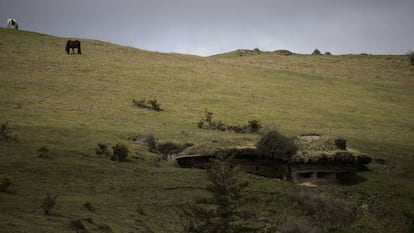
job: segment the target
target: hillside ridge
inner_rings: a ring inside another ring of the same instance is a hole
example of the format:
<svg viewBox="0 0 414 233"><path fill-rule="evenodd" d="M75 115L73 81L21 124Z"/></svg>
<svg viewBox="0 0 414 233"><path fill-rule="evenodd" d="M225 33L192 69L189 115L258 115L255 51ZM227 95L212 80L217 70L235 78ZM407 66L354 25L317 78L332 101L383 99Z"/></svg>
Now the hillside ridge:
<svg viewBox="0 0 414 233"><path fill-rule="evenodd" d="M255 145L263 133L269 130L276 130L287 136L310 134L328 135L346 139L348 145L372 156L373 160L367 171L359 174L357 185L313 188L299 187L288 182L243 174L241 178L250 183L245 193L247 207L258 226L264 226L265 232L273 232L297 225L320 232L410 232L414 212L412 180L414 176L414 132L414 69L409 64L406 56L368 56L360 55L338 56L284 55L272 53L244 56L223 56L201 57L189 55L152 52L95 40L82 39L82 54L67 55L64 49L67 39L33 32L9 30L0 28L0 124L7 124L16 141L0 141L0 179L12 182L6 192L0 191L0 229L5 232L75 232L71 223L82 223L88 232L100 232L104 229L114 232L184 232L187 221L181 210L200 197L207 196L205 171L179 168L174 160L170 160L140 141L152 138L155 145L166 143L183 144L211 144L217 147ZM211 112L215 121L234 126L244 125L249 121L259 122L264 128L258 133L242 133L197 128L197 123L204 119L206 112ZM129 151L125 162L112 161L108 155L95 153L99 145L107 145L110 151L118 144L125 145ZM55 206L47 216L40 207L49 193L51 197L58 195ZM135 106L141 101L156 100L162 112ZM344 217L342 209L351 210Z"/></svg>

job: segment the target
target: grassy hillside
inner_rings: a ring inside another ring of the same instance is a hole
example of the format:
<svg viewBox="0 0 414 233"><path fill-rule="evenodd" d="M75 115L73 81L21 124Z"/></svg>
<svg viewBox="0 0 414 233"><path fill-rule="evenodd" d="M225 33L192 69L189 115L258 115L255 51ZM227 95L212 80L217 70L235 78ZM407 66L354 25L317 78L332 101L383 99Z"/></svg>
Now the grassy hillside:
<svg viewBox="0 0 414 233"><path fill-rule="evenodd" d="M267 128L277 129L288 136L306 133L319 133L346 138L350 147L355 147L377 159L369 167L371 171L360 174L363 182L352 186L308 188L266 178L247 175L243 178L249 181L247 195L253 199L249 207L257 216L257 221L272 232L286 223L304 222L322 231L345 232L406 232L413 229L414 203L414 142L414 67L409 65L406 56L380 56L348 55L338 56L282 55L275 53L251 53L240 57L238 51L206 58L187 55L150 52L93 40L81 39L83 55L67 55L64 50L66 39L30 32L0 29L0 124L8 121L18 142L0 142L0 178L7 177L12 181L9 192L0 192L0 229L5 232L75 232L68 226L71 220L82 219L89 232L103 232L102 224L107 224L115 232L182 232L184 219L180 217L180 208L204 193L205 171L178 168L173 161L160 161L161 155L149 153L144 145L133 142L128 138L154 135L158 142L195 143L214 140L224 145L254 144L258 139L258 134L244 134L197 129L196 124L204 115L205 108L214 113L214 118L229 124L245 124L248 120L257 119ZM292 197L302 192L306 197L319 193L355 204L358 217L350 223L330 225L316 219ZM115 144L119 142L127 144L130 150L130 161L121 163L96 155L94 149L99 142ZM134 107L131 100L156 98L164 111L158 112ZM40 205L47 193L58 196L57 205L48 216L43 214ZM46 145L50 150L50 159L39 159L37 149ZM88 201L96 210L90 211L82 206Z"/></svg>

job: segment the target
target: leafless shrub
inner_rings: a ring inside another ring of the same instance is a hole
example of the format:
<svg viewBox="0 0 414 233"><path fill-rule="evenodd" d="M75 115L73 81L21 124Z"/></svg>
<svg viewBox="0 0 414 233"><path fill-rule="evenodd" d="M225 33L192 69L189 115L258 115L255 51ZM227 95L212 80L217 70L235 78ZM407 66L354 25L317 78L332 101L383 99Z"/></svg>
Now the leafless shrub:
<svg viewBox="0 0 414 233"><path fill-rule="evenodd" d="M38 157L44 159L48 159L50 158L49 154L50 150L48 147L48 146L45 145L41 147L37 150L38 154Z"/></svg>

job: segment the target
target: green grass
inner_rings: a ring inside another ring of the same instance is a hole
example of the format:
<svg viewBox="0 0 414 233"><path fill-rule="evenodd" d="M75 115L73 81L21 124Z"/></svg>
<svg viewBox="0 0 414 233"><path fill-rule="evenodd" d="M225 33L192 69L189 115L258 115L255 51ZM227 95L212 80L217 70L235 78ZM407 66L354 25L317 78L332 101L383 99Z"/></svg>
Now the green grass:
<svg viewBox="0 0 414 233"><path fill-rule="evenodd" d="M348 145L377 158L386 159L385 164L373 162L369 167L371 171L359 174L365 181L353 186L306 188L286 182L246 175L250 185L246 194L256 200L249 205L262 222L276 227L286 221L305 220L319 226L322 231L347 232L408 232L410 227L407 213L414 214L414 171L414 103L414 67L409 65L406 56L374 56L352 55L330 56L293 55L287 56L269 52L249 54L241 57L235 52L205 58L187 55L150 52L93 40L81 39L83 55L67 55L64 50L66 39L31 32L0 29L0 123L7 121L20 140L13 143L0 142L0 176L8 176L13 183L10 193L0 193L0 229L5 232L74 232L67 227L72 219L92 218L96 224L108 224L114 232L182 232L184 220L178 216L180 208L204 193L204 171L178 168L174 162L159 162L160 156L147 152L145 146L128 141L129 136L154 135L159 142L196 143L217 140L224 144L234 145L255 144L259 135L196 129L196 123L204 117L205 108L214 113L214 119L233 125L246 124L248 120L256 119L267 128L275 128L289 136L308 133L326 134L347 139ZM299 191L306 192L314 191L355 202L359 206L357 220L350 224L333 229L316 222L287 197ZM108 142L113 146L119 142L126 143L130 149L130 162L114 162L95 154L94 149L99 142ZM57 206L49 217L43 214L39 206L47 193L58 194ZM158 99L163 111L158 112L133 107L132 99ZM48 146L51 159L37 159L37 150L44 145ZM89 232L99 232L97 226L84 222ZM92 213L81 206L89 201L96 210Z"/></svg>

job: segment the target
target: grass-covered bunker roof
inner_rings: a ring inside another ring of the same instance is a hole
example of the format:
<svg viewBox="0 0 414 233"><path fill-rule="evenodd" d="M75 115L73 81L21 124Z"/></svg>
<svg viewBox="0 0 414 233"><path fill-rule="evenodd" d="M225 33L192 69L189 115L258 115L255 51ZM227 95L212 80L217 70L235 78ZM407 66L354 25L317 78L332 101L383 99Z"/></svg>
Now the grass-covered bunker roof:
<svg viewBox="0 0 414 233"><path fill-rule="evenodd" d="M354 163L367 164L372 160L369 156L358 151L353 149L346 148L346 142L344 139L334 138L329 136L323 135L302 135L294 138L293 142L297 146L298 150L290 159L291 162L301 162L305 163L318 162L341 162Z"/></svg>

